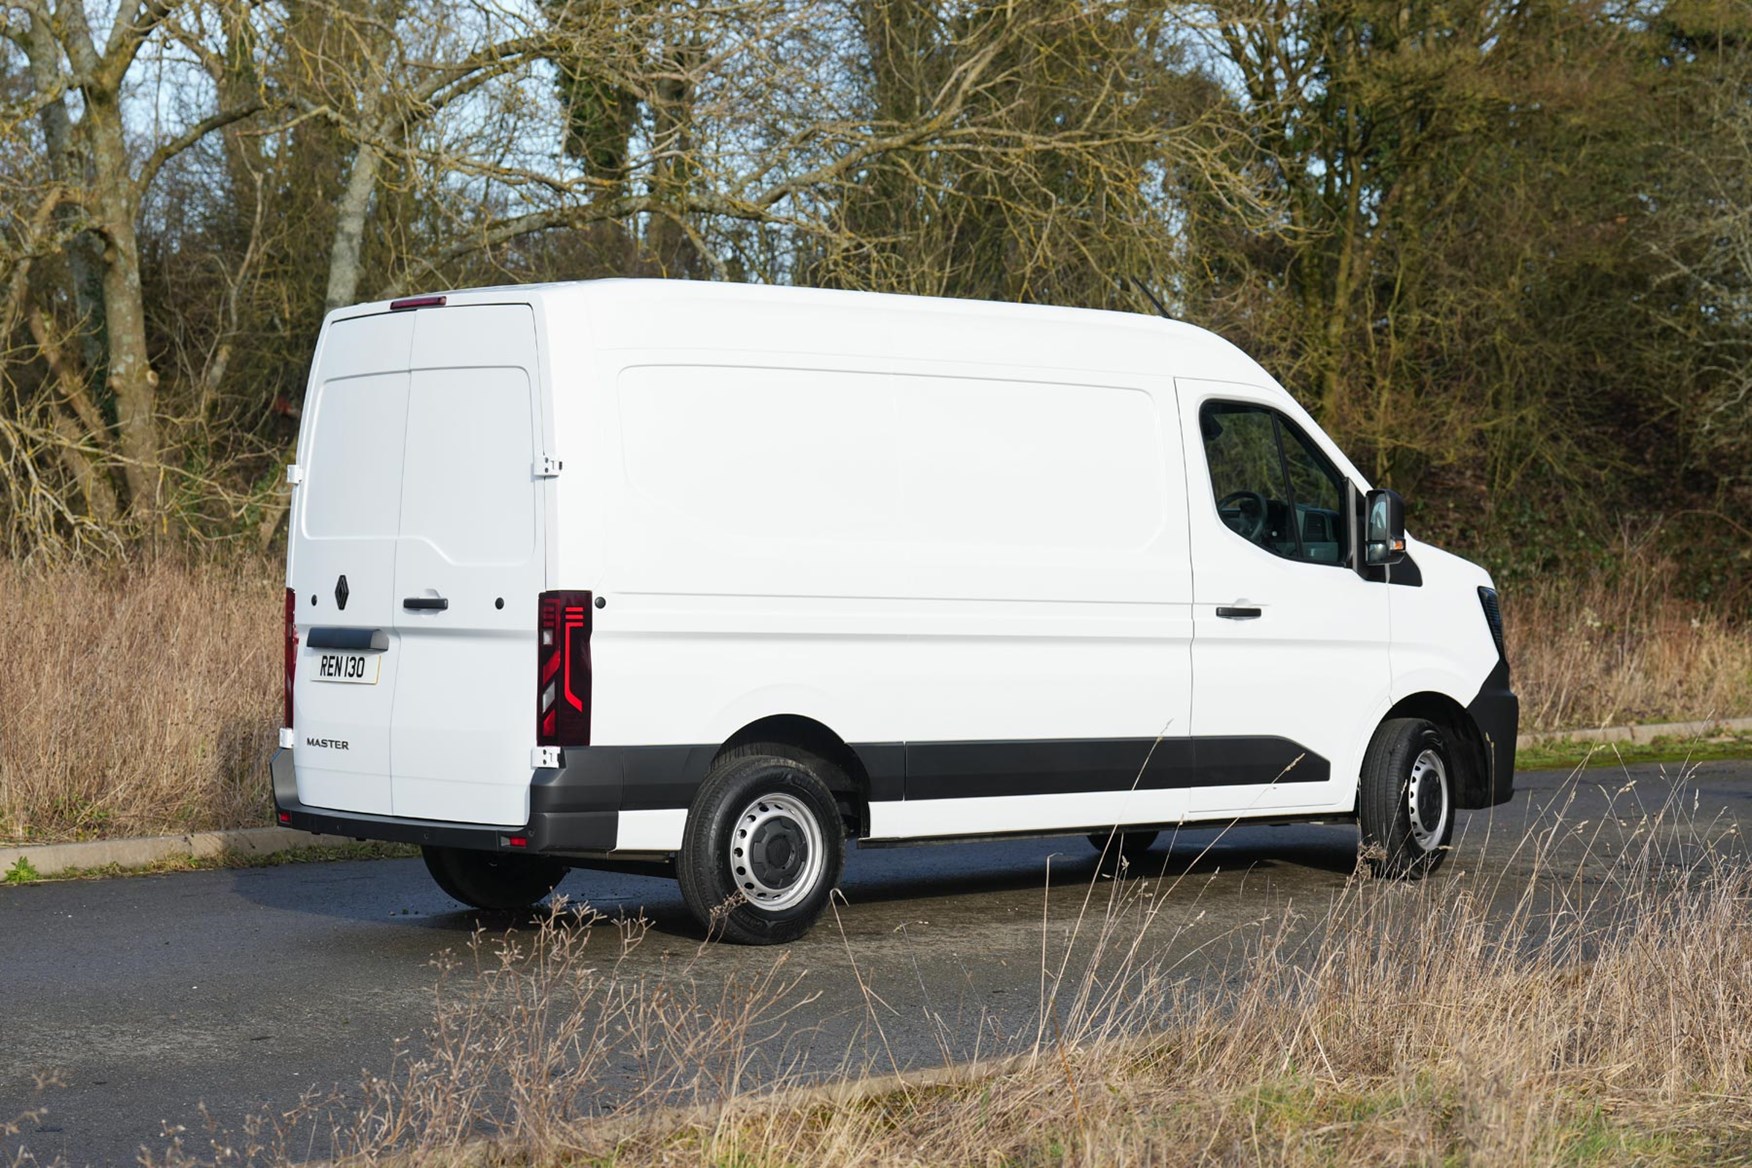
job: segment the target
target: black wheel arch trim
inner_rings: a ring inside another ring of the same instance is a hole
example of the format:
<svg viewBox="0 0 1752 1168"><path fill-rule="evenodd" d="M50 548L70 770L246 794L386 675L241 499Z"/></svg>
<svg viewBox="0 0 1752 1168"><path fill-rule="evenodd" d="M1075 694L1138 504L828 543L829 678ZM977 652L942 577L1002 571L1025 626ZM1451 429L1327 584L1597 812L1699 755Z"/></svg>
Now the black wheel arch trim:
<svg viewBox="0 0 1752 1168"><path fill-rule="evenodd" d="M1461 775L1455 789L1455 807L1472 811L1506 803L1513 795L1515 738L1518 720L1518 699L1509 688L1506 666L1499 664L1485 679L1476 697L1465 706L1445 694L1427 691L1409 695L1393 705L1382 720L1411 716L1428 720L1445 733Z"/></svg>

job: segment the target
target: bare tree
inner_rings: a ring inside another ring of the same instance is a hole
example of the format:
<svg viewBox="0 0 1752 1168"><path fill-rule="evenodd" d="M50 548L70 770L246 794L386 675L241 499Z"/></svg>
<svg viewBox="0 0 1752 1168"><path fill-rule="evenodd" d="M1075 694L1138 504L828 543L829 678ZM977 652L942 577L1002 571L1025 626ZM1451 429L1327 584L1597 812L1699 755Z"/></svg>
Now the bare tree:
<svg viewBox="0 0 1752 1168"><path fill-rule="evenodd" d="M153 515L161 503L160 477L163 466L158 407L159 376L150 357L142 282L138 219L144 198L165 165L208 135L259 111L263 103L251 94L155 141L142 159L130 150L125 108L131 77L142 50L186 4L163 0L137 0L123 5L104 36L97 35L81 0L64 0L51 12L46 0L15 0L5 6L5 35L28 60L31 93L53 179L67 203L79 209L78 227L96 243L71 245L75 288L95 260L98 296L82 326L102 337L103 386L114 403L114 443L127 493L127 509L137 518ZM74 409L93 447L109 446L110 426L91 431L99 416L95 410ZM66 349L52 346L43 352L52 365L60 365L56 384L72 385L80 375L66 368Z"/></svg>

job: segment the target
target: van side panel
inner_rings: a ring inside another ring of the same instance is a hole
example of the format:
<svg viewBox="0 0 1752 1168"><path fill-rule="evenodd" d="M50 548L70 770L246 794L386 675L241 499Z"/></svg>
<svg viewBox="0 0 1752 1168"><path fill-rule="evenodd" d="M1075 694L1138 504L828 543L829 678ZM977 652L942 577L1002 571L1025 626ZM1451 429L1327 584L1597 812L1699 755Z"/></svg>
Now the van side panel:
<svg viewBox="0 0 1752 1168"><path fill-rule="evenodd" d="M1029 377L1014 368L844 359L799 365L782 353L674 355L625 353L590 428L618 425L619 447L591 479L607 528L592 649L596 678L592 742L605 745L717 744L756 719L781 712L815 718L854 744L1070 739L1137 740L1139 768L1157 735L1184 735L1190 698L1190 589L1177 418L1165 380L1083 384ZM918 766L923 787L904 796L930 801L930 835L981 830L972 798L991 791ZM1127 799L1133 822L1178 818L1185 793L1162 787ZM1050 791L1036 791L1022 816L1056 815ZM884 811L871 808L878 836Z"/></svg>

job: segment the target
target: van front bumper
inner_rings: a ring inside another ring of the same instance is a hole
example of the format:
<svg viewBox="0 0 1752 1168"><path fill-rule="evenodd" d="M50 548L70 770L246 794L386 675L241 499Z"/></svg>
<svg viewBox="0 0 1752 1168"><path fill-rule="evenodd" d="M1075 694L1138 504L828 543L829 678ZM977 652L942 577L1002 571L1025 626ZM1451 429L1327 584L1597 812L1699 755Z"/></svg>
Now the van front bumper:
<svg viewBox="0 0 1752 1168"><path fill-rule="evenodd" d="M319 834L431 846L587 858L616 851L621 793L621 766L615 752L589 748L571 750L561 767L531 771L529 821L523 826L495 826L386 816L305 806L298 798L292 751L281 747L273 756L271 765L277 820L283 826Z"/></svg>
<svg viewBox="0 0 1752 1168"><path fill-rule="evenodd" d="M1481 807L1496 806L1508 801L1513 793L1519 707L1518 698L1510 687L1507 663L1500 660L1466 710L1484 738L1487 768Z"/></svg>

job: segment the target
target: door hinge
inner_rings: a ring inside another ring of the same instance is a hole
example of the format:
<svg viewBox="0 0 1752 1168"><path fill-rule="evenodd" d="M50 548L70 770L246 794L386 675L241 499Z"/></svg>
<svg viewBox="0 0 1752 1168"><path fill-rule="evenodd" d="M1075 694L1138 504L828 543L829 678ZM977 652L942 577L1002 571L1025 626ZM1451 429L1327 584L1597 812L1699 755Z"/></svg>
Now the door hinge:
<svg viewBox="0 0 1752 1168"><path fill-rule="evenodd" d="M286 482L290 485L299 485L304 479L304 468L297 464L289 464L286 468Z"/></svg>
<svg viewBox="0 0 1752 1168"><path fill-rule="evenodd" d="M563 468L563 461L553 456L544 454L537 459L534 465L534 473L536 478L553 478L558 476Z"/></svg>
<svg viewBox="0 0 1752 1168"><path fill-rule="evenodd" d="M532 749L530 757L530 764L533 768L542 769L559 768L562 764L562 748L557 746L537 746Z"/></svg>

